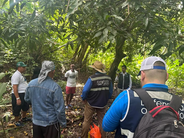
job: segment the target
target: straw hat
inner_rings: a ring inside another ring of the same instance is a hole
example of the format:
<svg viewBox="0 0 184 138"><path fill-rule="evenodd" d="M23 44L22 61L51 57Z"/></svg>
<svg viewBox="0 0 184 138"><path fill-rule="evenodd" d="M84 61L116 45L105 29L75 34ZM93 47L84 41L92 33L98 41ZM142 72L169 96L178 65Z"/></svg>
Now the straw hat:
<svg viewBox="0 0 184 138"><path fill-rule="evenodd" d="M89 65L89 67L93 68L99 72L102 73L106 73L105 69L105 65L99 61L96 61L92 64L94 65Z"/></svg>

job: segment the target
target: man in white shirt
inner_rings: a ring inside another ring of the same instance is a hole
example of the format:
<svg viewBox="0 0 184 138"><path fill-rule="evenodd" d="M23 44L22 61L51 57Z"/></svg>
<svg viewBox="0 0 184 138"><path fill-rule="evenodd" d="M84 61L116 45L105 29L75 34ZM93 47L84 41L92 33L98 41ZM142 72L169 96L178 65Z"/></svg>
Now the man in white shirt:
<svg viewBox="0 0 184 138"><path fill-rule="evenodd" d="M78 75L78 71L75 70L75 65L73 64L70 65L70 70L68 70L65 74L65 78L67 79L66 92L66 109L68 109L68 108L73 106L70 104L72 100L73 96L74 92L75 94L76 86L76 82Z"/></svg>
<svg viewBox="0 0 184 138"><path fill-rule="evenodd" d="M23 73L26 71L26 66L23 62L19 62L15 65L17 66L17 71L13 74L11 78L12 92L12 104L13 114L15 117L15 125L18 126L23 126L22 122L29 121L31 121L31 119L26 118L26 114L29 108L29 104L25 102L24 98L25 92L26 89L28 85L26 79L22 74ZM22 109L22 118L20 122L19 119L20 112Z"/></svg>

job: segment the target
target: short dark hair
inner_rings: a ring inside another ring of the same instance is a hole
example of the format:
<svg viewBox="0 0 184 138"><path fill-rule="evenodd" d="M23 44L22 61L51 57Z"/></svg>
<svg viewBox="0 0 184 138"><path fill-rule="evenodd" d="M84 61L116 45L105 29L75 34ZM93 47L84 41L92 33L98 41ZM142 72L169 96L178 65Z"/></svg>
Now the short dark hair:
<svg viewBox="0 0 184 138"><path fill-rule="evenodd" d="M123 68L124 66L125 70L127 68L126 65L122 65Z"/></svg>

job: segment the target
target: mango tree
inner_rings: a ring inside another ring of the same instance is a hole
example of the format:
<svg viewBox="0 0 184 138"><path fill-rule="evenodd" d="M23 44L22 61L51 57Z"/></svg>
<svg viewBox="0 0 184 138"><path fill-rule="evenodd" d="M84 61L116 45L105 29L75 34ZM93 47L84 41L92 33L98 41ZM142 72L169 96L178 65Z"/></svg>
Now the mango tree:
<svg viewBox="0 0 184 138"><path fill-rule="evenodd" d="M105 42L109 42L109 45L115 47L115 57L110 69L109 74L114 81L116 71L118 66L122 59L122 58L133 55L133 53L137 52L137 49L144 50L149 50L151 55L154 54L160 54L160 48L162 51L162 47L166 47L167 51L164 55L169 53L173 51L177 44L178 36L178 29L181 27L175 22L180 21L183 11L182 4L180 0L173 0L165 1L155 0L157 1L147 0L140 1L134 0L107 0L85 1L80 0L73 2L75 1L70 0L68 8L68 16L71 23L71 27L75 28L74 32L75 31L78 36L78 40L85 38L83 41L89 41L88 44L92 47L99 49ZM144 48L139 45L137 44L141 44Z"/></svg>

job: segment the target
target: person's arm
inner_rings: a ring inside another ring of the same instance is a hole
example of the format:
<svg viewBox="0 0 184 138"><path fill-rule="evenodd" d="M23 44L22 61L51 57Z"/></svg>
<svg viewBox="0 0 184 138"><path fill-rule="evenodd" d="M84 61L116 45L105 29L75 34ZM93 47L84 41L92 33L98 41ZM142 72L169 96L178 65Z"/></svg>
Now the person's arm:
<svg viewBox="0 0 184 138"><path fill-rule="evenodd" d="M59 87L55 90L54 95L54 106L58 121L60 123L61 127L66 127L66 125L67 121L66 123L65 108L64 101L61 88L58 86Z"/></svg>
<svg viewBox="0 0 184 138"><path fill-rule="evenodd" d="M129 75L129 79L130 77L129 82L129 87L131 90L132 86L132 82L131 75Z"/></svg>
<svg viewBox="0 0 184 138"><path fill-rule="evenodd" d="M87 95L91 88L92 84L92 82L90 78L89 77L83 89L82 94L81 96L83 101L86 99Z"/></svg>
<svg viewBox="0 0 184 138"><path fill-rule="evenodd" d="M11 79L12 86L13 92L15 96L16 100L16 104L19 105L21 105L21 100L18 93L18 84L19 86L20 75L16 74L14 74Z"/></svg>
<svg viewBox="0 0 184 138"><path fill-rule="evenodd" d="M111 106L105 115L103 119L102 126L103 130L107 132L110 132L116 130L119 125L121 119L124 118L125 115L127 111L127 107L128 101L127 91L123 91L125 92L120 93Z"/></svg>
<svg viewBox="0 0 184 138"><path fill-rule="evenodd" d="M21 105L21 100L18 93L18 84L13 84L13 91L16 98L16 101L17 105Z"/></svg>
<svg viewBox="0 0 184 138"><path fill-rule="evenodd" d="M115 82L118 82L119 78L119 75L116 75Z"/></svg>
<svg viewBox="0 0 184 138"><path fill-rule="evenodd" d="M64 78L65 76L64 81L68 81L67 80L69 73L68 75L68 71L67 71L64 76Z"/></svg>

